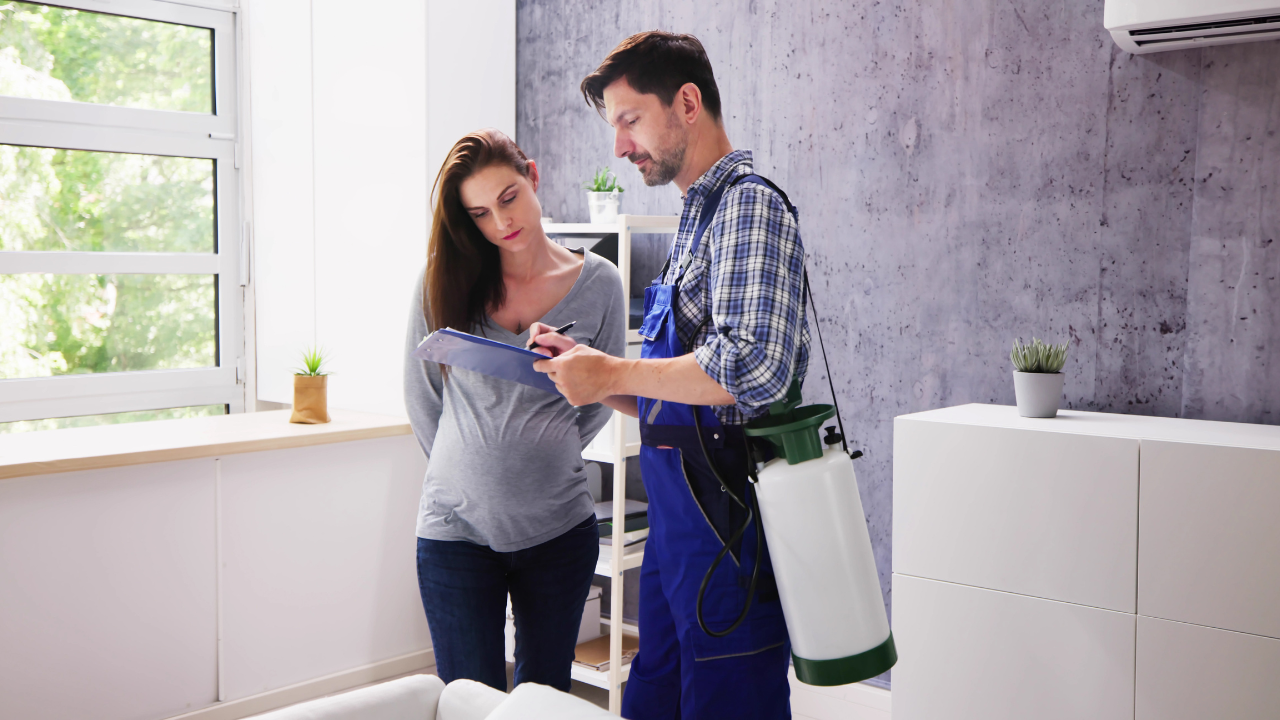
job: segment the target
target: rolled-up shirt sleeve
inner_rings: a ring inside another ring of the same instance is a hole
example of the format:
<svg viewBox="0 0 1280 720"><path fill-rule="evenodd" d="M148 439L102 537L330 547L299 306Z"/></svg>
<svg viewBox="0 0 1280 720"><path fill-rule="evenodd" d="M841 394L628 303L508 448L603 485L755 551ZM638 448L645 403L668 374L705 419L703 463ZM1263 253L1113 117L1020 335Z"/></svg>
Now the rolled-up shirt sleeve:
<svg viewBox="0 0 1280 720"><path fill-rule="evenodd" d="M795 219L777 194L756 184L742 184L727 190L721 202L721 209L703 241L711 241L705 277L710 305L710 319L704 341L694 349L695 358L704 371L735 398L736 406L747 419L762 414L770 403L783 398L797 369L797 356L807 333L803 293L804 251Z"/></svg>

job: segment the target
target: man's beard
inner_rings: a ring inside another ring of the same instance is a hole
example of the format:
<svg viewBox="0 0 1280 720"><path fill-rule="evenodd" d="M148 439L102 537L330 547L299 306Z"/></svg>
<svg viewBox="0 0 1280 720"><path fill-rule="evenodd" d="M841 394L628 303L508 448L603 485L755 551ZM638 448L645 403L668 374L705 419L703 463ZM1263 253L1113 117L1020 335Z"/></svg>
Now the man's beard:
<svg viewBox="0 0 1280 720"><path fill-rule="evenodd" d="M669 152L657 157L647 154L637 159L650 159L649 165L641 170L642 177L646 185L651 187L665 185L673 181L683 167L686 145L682 143Z"/></svg>
<svg viewBox="0 0 1280 720"><path fill-rule="evenodd" d="M650 161L647 167L641 169L642 177L646 185L651 187L664 185L673 181L683 167L687 146L687 137L677 134L676 141L671 148L663 150L656 156L650 153L629 156L633 163L646 159ZM668 127L678 127L678 123L669 123Z"/></svg>

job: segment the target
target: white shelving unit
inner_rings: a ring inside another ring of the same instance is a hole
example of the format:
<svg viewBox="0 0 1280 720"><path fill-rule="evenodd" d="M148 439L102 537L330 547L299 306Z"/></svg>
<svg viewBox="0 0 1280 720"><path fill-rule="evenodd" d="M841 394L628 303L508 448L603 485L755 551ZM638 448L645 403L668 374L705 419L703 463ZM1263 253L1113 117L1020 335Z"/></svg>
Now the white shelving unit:
<svg viewBox="0 0 1280 720"><path fill-rule="evenodd" d="M621 707L622 686L629 676L630 664L621 663L623 631L638 635L638 628L621 622L623 614L623 571L641 566L644 549L628 549L619 542L612 545L601 545L595 574L610 578L612 585L610 604L610 659L607 671L597 671L574 665L571 671L573 679L609 690L609 711L619 714ZM675 216L620 215L616 223L544 223L543 228L551 236L598 236L617 233L618 237L618 267L626 300L630 302L631 238L633 234L673 234L678 230L679 218ZM626 463L628 458L638 456L640 447L638 421L615 412L606 426L583 453L583 459L610 464L613 468L613 497L617 502L625 498ZM628 356L638 356L640 335L627 326ZM623 322L629 326L629 309Z"/></svg>

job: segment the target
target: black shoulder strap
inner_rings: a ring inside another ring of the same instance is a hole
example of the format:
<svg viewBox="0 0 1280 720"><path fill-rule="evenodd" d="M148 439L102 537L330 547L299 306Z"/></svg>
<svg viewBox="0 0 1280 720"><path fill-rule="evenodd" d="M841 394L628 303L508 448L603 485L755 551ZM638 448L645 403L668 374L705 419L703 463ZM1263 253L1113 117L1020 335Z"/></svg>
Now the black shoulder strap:
<svg viewBox="0 0 1280 720"><path fill-rule="evenodd" d="M849 454L847 441L831 372L821 333L820 322L808 277L806 267L803 277L803 292L808 303L813 308L814 320L814 326L817 332L825 369L827 374L829 387L836 412L836 417L843 450ZM798 222L798 210L790 201L785 192L766 178L753 174L738 177L733 183L751 182L768 186L780 196L790 213ZM850 454L855 458L861 455L860 450Z"/></svg>
<svg viewBox="0 0 1280 720"><path fill-rule="evenodd" d="M789 213L798 220L798 209L791 202L785 192L780 189L776 184L764 177L756 174L749 174L737 178L733 183L734 185L746 182L751 182L768 187L778 194L783 201Z"/></svg>
<svg viewBox="0 0 1280 720"><path fill-rule="evenodd" d="M768 187L778 194L783 201L789 213L798 220L798 210L790 201L786 193L768 179L756 174L746 174L738 177L718 187L705 199L699 221L695 229L693 239L679 266L676 282L678 284L700 245L702 238L713 220L725 191L730 187L745 183L752 183ZM665 277L670 267L671 259L670 254L658 277Z"/></svg>

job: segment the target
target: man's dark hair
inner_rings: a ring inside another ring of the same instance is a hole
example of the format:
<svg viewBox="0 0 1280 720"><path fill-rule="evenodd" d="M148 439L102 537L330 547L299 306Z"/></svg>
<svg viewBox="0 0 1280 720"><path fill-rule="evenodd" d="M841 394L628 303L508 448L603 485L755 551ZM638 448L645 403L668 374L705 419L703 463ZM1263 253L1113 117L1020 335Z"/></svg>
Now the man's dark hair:
<svg viewBox="0 0 1280 720"><path fill-rule="evenodd" d="M687 83L692 83L698 87L701 93L703 105L716 121L721 119L721 101L709 59L701 42L692 35L671 33L654 30L635 34L622 41L580 85L585 100L603 114L605 106L603 95L604 89L620 78L625 78L628 84L639 93L656 95L665 106L670 107L677 92Z"/></svg>

